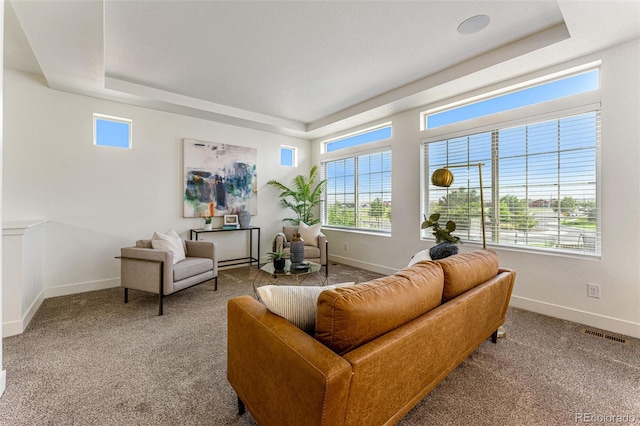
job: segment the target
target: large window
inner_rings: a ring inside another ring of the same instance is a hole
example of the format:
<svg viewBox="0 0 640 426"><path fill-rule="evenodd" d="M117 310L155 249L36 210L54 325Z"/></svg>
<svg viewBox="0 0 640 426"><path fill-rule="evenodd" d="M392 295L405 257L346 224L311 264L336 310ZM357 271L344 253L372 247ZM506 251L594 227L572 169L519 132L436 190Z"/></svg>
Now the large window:
<svg viewBox="0 0 640 426"><path fill-rule="evenodd" d="M335 160L323 162L323 175L327 182L327 187L325 191L325 202L323 208L323 225L331 227L344 228L352 228L376 232L391 233L391 150L352 156Z"/></svg>
<svg viewBox="0 0 640 426"><path fill-rule="evenodd" d="M391 230L392 175L391 170L391 150L388 142L392 134L392 123L388 122L356 132L322 141L322 175L327 181L322 208L322 226L338 229L351 229L390 234Z"/></svg>
<svg viewBox="0 0 640 426"><path fill-rule="evenodd" d="M487 243L523 247L594 254L600 254L599 204L597 187L600 133L600 117L599 106L576 113L559 114L553 118L516 125L495 128L485 131L431 141L424 141L422 145L423 158L422 177L427 194L423 199L423 212L427 214L439 212L445 220L454 220L459 227L454 234L467 241L481 241L481 209L484 208ZM454 166L474 163L469 167L453 168L454 182L449 188L434 187L429 178L435 170L444 166ZM482 164L484 205L480 205L479 167L475 164Z"/></svg>

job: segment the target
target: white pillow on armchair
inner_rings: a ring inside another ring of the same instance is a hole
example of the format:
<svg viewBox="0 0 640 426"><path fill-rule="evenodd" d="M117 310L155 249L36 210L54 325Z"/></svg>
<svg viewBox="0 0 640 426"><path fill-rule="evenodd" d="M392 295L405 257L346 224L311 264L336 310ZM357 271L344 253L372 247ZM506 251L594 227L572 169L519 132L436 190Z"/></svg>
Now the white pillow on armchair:
<svg viewBox="0 0 640 426"><path fill-rule="evenodd" d="M313 246L318 247L318 237L321 231L322 224L320 223L313 225L307 225L301 221L298 228L298 232L305 243L305 245Z"/></svg>

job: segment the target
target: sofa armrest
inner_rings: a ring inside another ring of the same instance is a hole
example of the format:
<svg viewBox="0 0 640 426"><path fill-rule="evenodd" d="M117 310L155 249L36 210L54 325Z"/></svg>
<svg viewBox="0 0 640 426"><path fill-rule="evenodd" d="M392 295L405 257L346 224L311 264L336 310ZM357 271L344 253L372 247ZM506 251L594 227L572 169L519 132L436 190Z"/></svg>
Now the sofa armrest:
<svg viewBox="0 0 640 426"><path fill-rule="evenodd" d="M318 246L320 250L320 261L321 265L327 265L328 263L328 250L327 239L325 235L321 232L318 237Z"/></svg>
<svg viewBox="0 0 640 426"><path fill-rule="evenodd" d="M338 355L286 320L270 312L261 304L249 296L241 296L228 301L227 377L229 382L259 424L264 425L302 424L309 425L330 425L343 424L352 372L351 365Z"/></svg>
<svg viewBox="0 0 640 426"><path fill-rule="evenodd" d="M217 246L215 243L207 241L192 241L188 240L186 243L188 252L187 257L192 257L207 258L212 259L213 263L213 271L214 277L218 277L218 257Z"/></svg>
<svg viewBox="0 0 640 426"><path fill-rule="evenodd" d="M129 247L125 248L121 248L121 287L130 288L158 294L159 290L160 275L158 267L149 261L163 262L163 290L165 295L173 293L173 255L172 251L135 247ZM138 262L135 260L142 260Z"/></svg>

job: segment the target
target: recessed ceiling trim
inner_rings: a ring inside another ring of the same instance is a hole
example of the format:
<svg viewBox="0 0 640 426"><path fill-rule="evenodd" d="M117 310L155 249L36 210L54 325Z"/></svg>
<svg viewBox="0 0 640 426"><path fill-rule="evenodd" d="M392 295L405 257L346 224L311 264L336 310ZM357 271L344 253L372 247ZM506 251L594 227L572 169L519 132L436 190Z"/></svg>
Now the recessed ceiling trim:
<svg viewBox="0 0 640 426"><path fill-rule="evenodd" d="M141 85L110 77L105 77L105 88L117 91L180 106L236 118L248 121L253 121L257 123L266 124L275 128L289 129L298 132L306 132L307 129L304 123L274 117L202 100Z"/></svg>

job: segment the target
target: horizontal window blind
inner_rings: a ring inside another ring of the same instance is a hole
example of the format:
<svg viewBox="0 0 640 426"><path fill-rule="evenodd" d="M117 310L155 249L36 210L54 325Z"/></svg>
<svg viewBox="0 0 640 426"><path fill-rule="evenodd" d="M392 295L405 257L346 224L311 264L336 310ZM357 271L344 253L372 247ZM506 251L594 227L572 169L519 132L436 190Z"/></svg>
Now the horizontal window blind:
<svg viewBox="0 0 640 426"><path fill-rule="evenodd" d="M590 112L505 128L423 144L424 183L428 181L424 210L429 213L440 213L444 220L454 220L457 225L456 235L464 241L482 241L481 208L485 210L486 239L488 243L594 254L600 254L600 241L598 185L600 130L600 112L596 110ZM435 187L430 182L430 176L438 167L474 164L471 166L451 169L454 175L454 183L448 188ZM482 164L484 206L480 206L479 168L478 163Z"/></svg>
<svg viewBox="0 0 640 426"><path fill-rule="evenodd" d="M325 200L322 213L324 225L329 227L363 229L368 231L389 233L391 229L391 151L383 151L335 160L322 163L323 178L327 180L327 187L325 191Z"/></svg>

